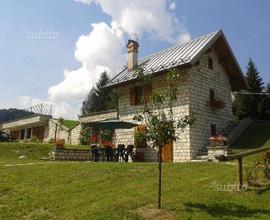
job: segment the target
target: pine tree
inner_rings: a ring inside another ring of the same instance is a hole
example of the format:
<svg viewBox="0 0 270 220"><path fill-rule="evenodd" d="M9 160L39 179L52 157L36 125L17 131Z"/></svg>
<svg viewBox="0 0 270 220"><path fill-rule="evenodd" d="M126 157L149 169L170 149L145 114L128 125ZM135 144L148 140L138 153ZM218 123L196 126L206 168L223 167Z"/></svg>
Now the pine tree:
<svg viewBox="0 0 270 220"><path fill-rule="evenodd" d="M263 114L262 102L263 98L261 95L253 94L238 94L235 99L234 104L234 112L237 117L241 119L242 118L248 117L255 118L261 118ZM248 84L248 91L252 93L260 93L264 90L263 84L264 86L263 80L260 76L260 74L257 69L255 63L250 59L248 63L246 76L246 80Z"/></svg>
<svg viewBox="0 0 270 220"><path fill-rule="evenodd" d="M263 80L260 76L255 64L252 60L251 58L248 63L247 70L247 75L246 73L247 79L247 81L249 86L248 90L252 92L262 92L264 88L263 86L264 84Z"/></svg>
<svg viewBox="0 0 270 220"><path fill-rule="evenodd" d="M116 105L117 103L113 97L112 89L104 86L109 82L110 79L107 73L108 72L102 72L99 81L97 82L96 87L93 87L82 104L82 115L88 115L86 114L107 110L112 109L117 107Z"/></svg>

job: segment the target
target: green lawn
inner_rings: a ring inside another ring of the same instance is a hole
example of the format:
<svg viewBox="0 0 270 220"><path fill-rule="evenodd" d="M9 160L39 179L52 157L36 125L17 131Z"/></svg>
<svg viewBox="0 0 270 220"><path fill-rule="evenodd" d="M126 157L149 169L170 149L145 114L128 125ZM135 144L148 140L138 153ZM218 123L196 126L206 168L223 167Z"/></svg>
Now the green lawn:
<svg viewBox="0 0 270 220"><path fill-rule="evenodd" d="M75 126L79 124L79 121L71 120L63 120L63 125L68 128L71 129L75 127Z"/></svg>
<svg viewBox="0 0 270 220"><path fill-rule="evenodd" d="M238 149L253 149L265 146L270 146L270 122L268 121L262 121L260 122L254 122L243 134L237 141L238 142L234 143L233 148Z"/></svg>
<svg viewBox="0 0 270 220"><path fill-rule="evenodd" d="M121 163L63 162L43 161L38 159L47 155L53 146L46 144L28 144L10 143L0 145L0 219L55 219L59 220L82 219L185 219L270 219L270 189L266 188L259 190L249 189L243 192L238 192L234 190L225 191L229 189L228 184L237 184L236 164L214 163L168 163L163 165L163 173L162 210L158 211L155 207L156 202L157 164L153 163ZM28 159L22 160L17 158L21 155L26 155ZM220 186L218 191L213 185ZM77 148L88 148L82 145ZM35 164L27 164L30 162Z"/></svg>
<svg viewBox="0 0 270 220"><path fill-rule="evenodd" d="M236 153L267 146L270 146L270 121L257 121L252 124L240 137L233 145L232 148L234 153ZM251 164L252 163L258 159L258 155L254 155L244 159L247 163Z"/></svg>

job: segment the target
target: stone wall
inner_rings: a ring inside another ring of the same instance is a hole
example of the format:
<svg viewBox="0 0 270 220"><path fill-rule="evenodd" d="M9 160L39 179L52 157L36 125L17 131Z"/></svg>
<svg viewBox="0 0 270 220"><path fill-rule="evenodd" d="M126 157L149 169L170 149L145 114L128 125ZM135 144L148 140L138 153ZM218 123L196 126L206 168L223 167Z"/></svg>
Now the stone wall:
<svg viewBox="0 0 270 220"><path fill-rule="evenodd" d="M57 128L57 132L56 137L60 139L65 139L66 144L67 143L71 143L69 141L69 132L67 128L63 127L60 128L58 121L54 119L51 119L48 124L48 125L45 130L45 142L48 142L54 139L55 138L56 124L58 124Z"/></svg>
<svg viewBox="0 0 270 220"><path fill-rule="evenodd" d="M78 161L90 161L91 159L91 152L90 150L86 150L70 149L58 149L54 151L53 154L52 154L55 160Z"/></svg>
<svg viewBox="0 0 270 220"><path fill-rule="evenodd" d="M191 68L189 72L189 76L190 110L195 112L197 120L193 127L190 130L190 143L191 147L190 152L190 158L188 159L193 159L196 155L199 149L206 147L209 143L208 139L211 135L211 124L215 124L217 128L217 132L221 132L227 125L232 119L232 107L231 88L228 75L226 73L223 67L219 62L218 58L215 52L211 51L213 52L203 55L200 60L200 64L196 66ZM224 109L214 109L209 106L210 90L211 89L215 90L215 97L222 99L226 104ZM211 57L213 60L213 70L208 68L208 57Z"/></svg>
<svg viewBox="0 0 270 220"><path fill-rule="evenodd" d="M117 90L120 95L119 100L119 119L126 121L132 121L133 117L137 114L142 112L143 105L137 106L130 106L130 88L136 86L136 82L131 84L127 84L118 88ZM181 117L186 114L189 114L188 99L188 88L187 73L188 72L184 71L179 72L180 76L179 86L178 91L178 99L174 102L173 107L173 111L176 118ZM174 142L173 153L173 157L174 161L178 161L182 160L187 157L189 150L189 130L188 128L183 131L178 132L180 137L178 141ZM126 145L130 144L134 144L134 129L129 129L121 130L116 130L116 143L121 143ZM166 82L165 75L158 75L153 78L152 87L152 92L164 92L166 89ZM145 150L145 161L152 161L157 159L157 155L156 150L151 147L147 147ZM167 102L163 107L166 112L170 109Z"/></svg>
<svg viewBox="0 0 270 220"><path fill-rule="evenodd" d="M93 114L87 115L89 116L80 117L80 122L83 123L89 123L103 120L110 119L116 119L117 117L117 111L115 110L109 110L111 111L98 112L100 113Z"/></svg>
<svg viewBox="0 0 270 220"><path fill-rule="evenodd" d="M81 144L80 143L80 136L81 128L81 124L79 124L75 127L73 128L68 132L70 132L69 135L70 138L69 143L73 145Z"/></svg>

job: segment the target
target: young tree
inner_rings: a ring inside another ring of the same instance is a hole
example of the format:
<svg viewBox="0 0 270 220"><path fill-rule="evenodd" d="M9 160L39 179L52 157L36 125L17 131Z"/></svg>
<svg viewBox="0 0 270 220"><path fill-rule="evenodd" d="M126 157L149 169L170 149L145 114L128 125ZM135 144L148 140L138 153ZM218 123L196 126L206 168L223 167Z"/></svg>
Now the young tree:
<svg viewBox="0 0 270 220"><path fill-rule="evenodd" d="M196 120L193 114L184 116L178 119L174 119L173 107L173 103L177 98L177 89L179 85L179 72L174 69L168 71L167 76L167 88L165 92L161 93L153 93L149 101L144 101L144 105L143 114L139 114L134 117L134 119L142 122L147 127L146 138L153 146L158 149L158 201L157 201L159 210L161 208L161 204L162 174L162 150L163 146L171 141L174 141L179 138L178 133L188 126L192 125ZM164 110L164 105L168 105L168 109ZM142 76L142 73L140 73L138 78ZM149 83L149 77L146 82Z"/></svg>
<svg viewBox="0 0 270 220"><path fill-rule="evenodd" d="M234 103L234 112L237 117L241 119L245 117L260 118L262 114L262 96L254 93L259 93L263 92L264 87L263 86L264 84L262 78L261 78L259 73L254 62L250 59L248 63L246 76L246 80L249 86L247 90L252 94L237 94Z"/></svg>

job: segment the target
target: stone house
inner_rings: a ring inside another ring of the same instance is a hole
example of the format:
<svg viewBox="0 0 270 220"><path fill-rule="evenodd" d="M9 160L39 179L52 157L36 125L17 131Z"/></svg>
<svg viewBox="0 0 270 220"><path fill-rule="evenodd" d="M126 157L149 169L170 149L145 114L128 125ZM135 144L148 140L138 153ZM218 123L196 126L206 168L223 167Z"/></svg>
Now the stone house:
<svg viewBox="0 0 270 220"><path fill-rule="evenodd" d="M78 144L80 143L79 139L80 135L80 124L78 121L68 120L64 120L62 126L57 118L55 119L48 115L40 115L34 114L36 115L29 116L22 118L10 121L4 122L1 125L1 130L5 130L10 134L13 139L24 140L31 139L35 137L41 141L45 142L49 142L54 139L56 134L56 138L65 139L66 144Z"/></svg>
<svg viewBox="0 0 270 220"><path fill-rule="evenodd" d="M197 122L191 127L186 129L179 134L179 139L176 141L167 145L163 149L163 160L176 162L193 160L200 150L207 147L209 143L209 137L222 131L232 120L232 103L231 92L241 90L246 88L246 83L238 63L228 43L222 30L220 30L192 40L186 43L169 48L155 53L143 58L138 59L138 50L139 46L138 42L130 39L127 45L128 51L128 61L127 66L118 73L110 82L107 86L114 88L119 96L118 110L98 114L80 118L81 123L90 123L97 120L112 118L118 118L125 121L131 121L134 115L142 112L142 103L139 101L143 98L147 99L153 92L166 90L165 80L165 73L171 68L176 68L179 72L180 76L177 100L173 103L173 110L175 117L180 117L195 111ZM115 143L134 144L134 131L130 130L115 130ZM152 74L152 81L151 85L143 85L141 81L136 77L135 72L137 66L143 67L145 74ZM153 148L147 147L145 150L145 159L149 161L156 159L157 154ZM164 110L168 109L168 105L163 105Z"/></svg>

